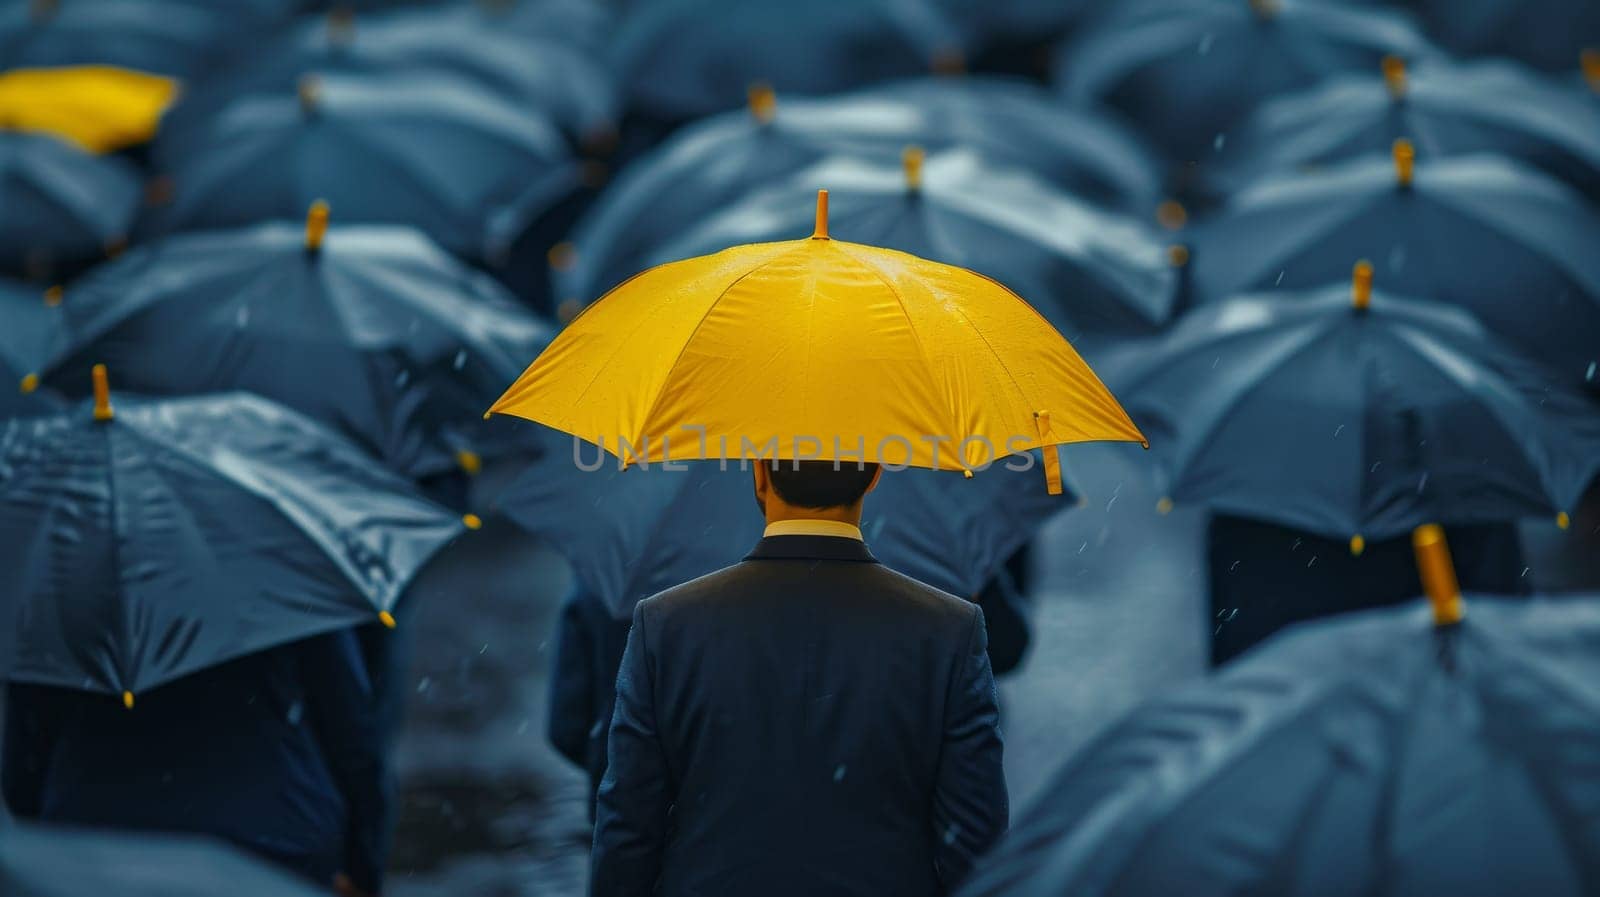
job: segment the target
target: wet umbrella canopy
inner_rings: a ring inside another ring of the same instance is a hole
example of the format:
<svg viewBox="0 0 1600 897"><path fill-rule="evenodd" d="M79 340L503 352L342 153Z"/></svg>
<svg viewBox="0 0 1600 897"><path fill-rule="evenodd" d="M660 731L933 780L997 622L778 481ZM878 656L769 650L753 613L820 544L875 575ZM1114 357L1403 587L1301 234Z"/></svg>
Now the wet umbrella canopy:
<svg viewBox="0 0 1600 897"><path fill-rule="evenodd" d="M92 155L62 138L42 133L0 130L0 269L19 275L48 276L58 267L98 259L121 245L131 227L141 199L142 186L136 169L123 159Z"/></svg>
<svg viewBox="0 0 1600 897"><path fill-rule="evenodd" d="M1333 286L1303 295L1265 295L1199 308L1112 380L1127 397L1130 413L1154 435L1170 497L1334 537L1349 537L1359 552L1363 539L1398 535L1425 521L1489 522L1536 515L1565 524L1578 498L1600 470L1600 418L1591 402L1510 350L1461 310L1370 292L1370 267L1353 287Z"/></svg>
<svg viewBox="0 0 1600 897"><path fill-rule="evenodd" d="M326 227L326 207L316 206L307 228L272 223L247 230L180 236L134 250L76 283L66 292L60 307L65 344L42 368L44 381L71 395L85 395L91 365L105 361L117 372L119 385L133 392L166 395L233 389L249 389L337 427L398 471L417 478L466 466L472 473L483 458L535 452L539 438L530 427L513 430L484 423L480 412L549 341L549 329L486 276L462 265L413 230L383 227Z"/></svg>
<svg viewBox="0 0 1600 897"><path fill-rule="evenodd" d="M28 374L37 370L47 353L59 337L59 312L51 306L59 297L59 290L41 290L31 285L0 279L0 379L0 419L52 410L58 404L50 396L40 392L37 375L28 378Z"/></svg>
<svg viewBox="0 0 1600 897"><path fill-rule="evenodd" d="M0 70L22 67L102 64L167 75L194 76L206 68L243 25L252 23L251 2L210 3L205 0L140 0L136 2L111 2L107 0L15 0L0 6Z"/></svg>
<svg viewBox="0 0 1600 897"><path fill-rule="evenodd" d="M636 6L622 21L613 48L615 62L630 109L655 121L676 122L733 108L741 103L746 85L764 81L786 95L831 93L894 78L913 76L960 65L962 51L960 31L933 6L896 0L813 0L807 3L752 3L745 0L664 0Z"/></svg>
<svg viewBox="0 0 1600 897"><path fill-rule="evenodd" d="M1119 208L1142 212L1155 204L1160 184L1153 158L1141 142L1116 123L1094 113L1061 109L1043 90L1018 82L984 78L933 79L900 82L825 100L780 98L764 88L751 91L749 111L724 113L685 128L652 153L631 165L601 196L570 237L569 252L554 272L555 295L572 307L594 299L643 268L659 246L753 190L773 185L827 156L836 154L896 165L905 145L916 144L931 152L960 146L975 149L992 163L1024 168L1059 186Z"/></svg>
<svg viewBox="0 0 1600 897"><path fill-rule="evenodd" d="M1408 143L1395 145L1393 157L1367 156L1314 173L1268 177L1233 197L1216 216L1193 229L1191 282L1197 295L1210 301L1253 290L1317 287L1347 278L1353 258L1372 259L1380 285L1396 293L1444 302L1466 308L1573 383L1595 379L1600 355L1600 253L1595 252L1594 234L1600 233L1600 215L1569 187L1538 172L1492 156L1416 160Z"/></svg>
<svg viewBox="0 0 1600 897"><path fill-rule="evenodd" d="M496 94L523 109L537 111L574 139L610 132L615 127L615 101L609 76L598 59L566 43L549 38L533 39L496 25L487 15L467 15L456 9L419 6L351 16L347 12L303 19L206 83L196 85L162 125L174 133L205 126L207 119L241 94L292 93L305 75L345 74L384 77L423 75L437 83L458 79Z"/></svg>
<svg viewBox="0 0 1600 897"><path fill-rule="evenodd" d="M1442 45L1459 54L1481 56L1508 56L1538 68L1553 71L1569 70L1582 50L1600 45L1600 4L1570 0L1417 0L1414 4L1423 20Z"/></svg>
<svg viewBox="0 0 1600 897"><path fill-rule="evenodd" d="M499 506L513 521L561 550L584 586L602 599L617 619L628 620L637 601L665 589L737 562L761 539L763 519L755 503L751 471L736 464L697 463L674 469L632 467L622 471L612 462L595 469L574 469L567 452L552 452L531 466L499 499ZM1074 506L1072 495L1050 496L1038 486L1037 472L1021 468L1030 463L1013 459L1014 470L999 466L971 479L949 471L887 470L865 504L861 526L872 553L891 568L970 600L1049 516ZM586 466L598 451L587 446L581 450Z"/></svg>
<svg viewBox="0 0 1600 897"><path fill-rule="evenodd" d="M1510 63L1496 60L1457 65L1434 60L1411 68L1397 58L1389 58L1380 72L1355 72L1329 79L1310 90L1269 100L1229 135L1210 170L1209 181L1218 192L1238 190L1267 173L1324 166L1367 153L1388 152L1396 139L1409 139L1424 159L1491 151L1534 165L1593 196L1600 196L1600 106Z"/></svg>
<svg viewBox="0 0 1600 897"><path fill-rule="evenodd" d="M411 493L403 480L375 469L365 456L324 428L266 400L243 394L150 402L118 395L114 407L103 391L94 402L45 418L13 420L0 425L0 562L19 601L18 655L11 680L119 695L130 707L136 694L221 662L320 632L385 618L419 567L462 530L461 520Z"/></svg>
<svg viewBox="0 0 1600 897"><path fill-rule="evenodd" d="M544 119L489 92L421 76L327 75L303 79L297 89L238 97L204 124L159 137L154 147L155 164L170 180L170 201L150 211L144 229L155 233L244 226L268 220L299 220L312 202L322 198L338 209L342 221L408 225L421 230L450 251L477 259L498 259L527 228L577 186L578 169L560 132Z"/></svg>
<svg viewBox="0 0 1600 897"><path fill-rule="evenodd" d="M1150 703L1110 730L1065 767L959 892L961 897L1086 895L1220 897L1242 894L1449 894L1476 897L1520 893L1565 897L1591 894L1600 874L1600 830L1591 825L1600 770L1593 760L1600 749L1600 596L1501 604L1490 598L1460 600L1452 578L1431 614L1419 607L1347 616L1339 623L1303 624L1271 640L1212 678Z"/></svg>
<svg viewBox="0 0 1600 897"><path fill-rule="evenodd" d="M1056 75L1069 99L1079 103L1102 101L1126 113L1177 160L1205 159L1232 125L1264 98L1315 84L1322 77L1344 70L1373 71L1386 54L1416 60L1436 53L1403 16L1383 9L1354 8L1325 0L1132 0L1101 16L1063 49Z"/></svg>
<svg viewBox="0 0 1600 897"><path fill-rule="evenodd" d="M709 253L729 245L770 241L803 230L809 213L805 200L821 185L830 186L832 227L863 242L978 271L1025 297L1063 334L1074 341L1084 333L1150 330L1167 320L1174 303L1178 280L1165 241L1141 221L1100 211L1025 173L992 166L970 150L952 150L924 158L921 148L906 149L902 163L891 167L845 159L826 160L793 176L786 184L753 194L658 250L652 264Z"/></svg>

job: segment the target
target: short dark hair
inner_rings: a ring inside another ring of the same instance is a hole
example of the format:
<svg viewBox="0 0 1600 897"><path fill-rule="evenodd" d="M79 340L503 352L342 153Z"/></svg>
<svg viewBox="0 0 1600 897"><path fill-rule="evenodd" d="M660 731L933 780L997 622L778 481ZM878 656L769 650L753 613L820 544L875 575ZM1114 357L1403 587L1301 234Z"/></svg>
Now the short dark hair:
<svg viewBox="0 0 1600 897"><path fill-rule="evenodd" d="M769 463L772 487L784 502L797 507L816 510L853 505L865 495L878 469L878 463L837 462L828 460L810 460L792 461L774 460Z"/></svg>

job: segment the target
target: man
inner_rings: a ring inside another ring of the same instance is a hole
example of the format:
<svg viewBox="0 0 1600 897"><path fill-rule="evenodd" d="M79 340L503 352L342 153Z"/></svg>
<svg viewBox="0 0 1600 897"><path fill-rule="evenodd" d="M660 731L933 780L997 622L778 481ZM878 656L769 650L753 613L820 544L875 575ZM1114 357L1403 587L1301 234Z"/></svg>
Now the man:
<svg viewBox="0 0 1600 897"><path fill-rule="evenodd" d="M375 707L359 647L351 631L339 631L250 655L151 690L129 711L118 698L58 688L12 684L6 720L3 795L17 817L67 825L205 834L220 837L345 895L377 894L381 884L391 821L392 794Z"/></svg>
<svg viewBox="0 0 1600 897"><path fill-rule="evenodd" d="M768 523L765 536L743 562L656 595L637 606L618 681L607 768L599 793L591 888L596 897L715 895L719 897L907 897L948 893L1005 828L1008 815L996 694L980 608L880 566L859 537L862 500L878 481L878 466L812 462L755 464L755 493Z"/></svg>

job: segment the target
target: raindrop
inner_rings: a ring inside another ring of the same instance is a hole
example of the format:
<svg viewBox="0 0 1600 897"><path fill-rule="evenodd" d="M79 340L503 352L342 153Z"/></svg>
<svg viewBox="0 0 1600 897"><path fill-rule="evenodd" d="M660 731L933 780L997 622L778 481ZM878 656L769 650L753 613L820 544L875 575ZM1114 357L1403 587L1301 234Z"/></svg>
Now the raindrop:
<svg viewBox="0 0 1600 897"><path fill-rule="evenodd" d="M1519 578L1525 578L1532 568L1528 567L1524 567L1519 575Z"/></svg>
<svg viewBox="0 0 1600 897"><path fill-rule="evenodd" d="M1296 538L1291 547L1291 551L1297 551L1302 543L1302 539Z"/></svg>
<svg viewBox="0 0 1600 897"><path fill-rule="evenodd" d="M467 354L465 349L461 349L455 354L452 364L454 370L459 371L463 369L467 360Z"/></svg>
<svg viewBox="0 0 1600 897"><path fill-rule="evenodd" d="M1080 546L1077 554L1082 555L1088 547L1088 542L1084 541Z"/></svg>
<svg viewBox="0 0 1600 897"><path fill-rule="evenodd" d="M1369 473L1376 473L1381 466L1381 461L1374 463L1369 469Z"/></svg>
<svg viewBox="0 0 1600 897"><path fill-rule="evenodd" d="M1220 355L1213 360L1211 367L1214 371L1217 368L1220 361Z"/></svg>
<svg viewBox="0 0 1600 897"><path fill-rule="evenodd" d="M1336 439L1343 431L1345 425L1341 424L1334 431L1333 435Z"/></svg>
<svg viewBox="0 0 1600 897"><path fill-rule="evenodd" d="M479 655L482 655L486 653L488 647L488 643L484 643L480 648Z"/></svg>
<svg viewBox="0 0 1600 897"><path fill-rule="evenodd" d="M1597 362L1591 361L1587 368L1585 379L1588 381L1595 381L1597 370Z"/></svg>
<svg viewBox="0 0 1600 897"><path fill-rule="evenodd" d="M1417 494L1421 495L1425 488L1428 479L1428 475L1425 471L1420 478L1416 490Z"/></svg>
<svg viewBox="0 0 1600 897"><path fill-rule="evenodd" d="M427 692L431 686L431 679L425 675L419 681L416 687L417 694L422 694Z"/></svg>
<svg viewBox="0 0 1600 897"><path fill-rule="evenodd" d="M248 325L250 317L250 311L248 305L242 305L236 310L235 321L235 325L237 329L245 329Z"/></svg>
<svg viewBox="0 0 1600 897"><path fill-rule="evenodd" d="M1279 286L1282 282L1286 273L1286 269L1284 270L1280 270L1274 282L1274 286Z"/></svg>
<svg viewBox="0 0 1600 897"><path fill-rule="evenodd" d="M410 374L409 370L402 370L395 376L395 384L397 388L404 388L410 380Z"/></svg>
<svg viewBox="0 0 1600 897"><path fill-rule="evenodd" d="M847 768L844 764L840 764L834 771L833 776L833 781L836 783L841 782L844 778L846 774Z"/></svg>
<svg viewBox="0 0 1600 897"><path fill-rule="evenodd" d="M524 718L519 723L515 731L515 734L520 735L525 734L528 729L530 724L528 719Z"/></svg>
<svg viewBox="0 0 1600 897"><path fill-rule="evenodd" d="M1198 54L1202 56L1208 55L1214 43L1215 37L1213 33L1208 32L1203 35L1197 49Z"/></svg>
<svg viewBox="0 0 1600 897"><path fill-rule="evenodd" d="M1214 136L1212 144L1214 151L1221 151L1225 143L1226 135L1220 132Z"/></svg>
<svg viewBox="0 0 1600 897"><path fill-rule="evenodd" d="M1230 565L1229 572L1233 572L1238 567L1241 562L1238 560L1236 560Z"/></svg>
<svg viewBox="0 0 1600 897"><path fill-rule="evenodd" d="M288 708L286 715L286 719L291 726L298 726L303 716L303 704L299 701L294 701Z"/></svg>
<svg viewBox="0 0 1600 897"><path fill-rule="evenodd" d="M1318 556L1314 555L1313 556L1308 563L1307 566L1308 569L1316 563Z"/></svg>
<svg viewBox="0 0 1600 897"><path fill-rule="evenodd" d="M953 823L944 831L943 839L945 844L949 845L954 843L959 834L959 826Z"/></svg>

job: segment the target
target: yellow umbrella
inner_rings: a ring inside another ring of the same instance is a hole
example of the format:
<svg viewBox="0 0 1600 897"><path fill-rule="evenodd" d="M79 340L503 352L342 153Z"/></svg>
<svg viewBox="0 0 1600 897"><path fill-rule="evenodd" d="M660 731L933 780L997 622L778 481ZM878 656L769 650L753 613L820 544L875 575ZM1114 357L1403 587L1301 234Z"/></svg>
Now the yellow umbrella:
<svg viewBox="0 0 1600 897"><path fill-rule="evenodd" d="M818 194L816 231L809 239L742 246L650 269L623 283L578 316L489 410L535 421L597 444L626 463L720 458L815 459L971 471L1042 446L1050 490L1060 489L1057 444L1100 440L1146 442L1122 408L1078 354L1041 315L1004 286L975 273L895 251L830 239L827 228L827 191Z"/></svg>
<svg viewBox="0 0 1600 897"><path fill-rule="evenodd" d="M150 140L156 130L161 116L176 94L176 82L169 78L108 66L82 66L54 68L18 69L0 74L0 127L52 133L75 143L91 153L105 153Z"/></svg>

